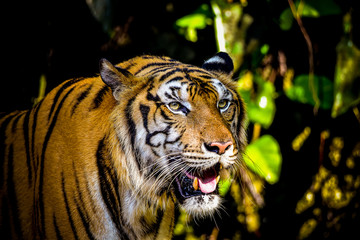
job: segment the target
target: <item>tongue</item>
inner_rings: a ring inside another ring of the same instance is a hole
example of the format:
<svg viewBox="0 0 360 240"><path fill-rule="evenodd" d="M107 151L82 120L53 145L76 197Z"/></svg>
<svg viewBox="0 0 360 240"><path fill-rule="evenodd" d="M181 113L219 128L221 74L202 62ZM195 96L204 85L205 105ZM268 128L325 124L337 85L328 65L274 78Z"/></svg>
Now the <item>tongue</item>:
<svg viewBox="0 0 360 240"><path fill-rule="evenodd" d="M214 176L208 176L210 177L203 178L199 178L199 186L200 190L204 193L210 193L214 191L215 191L216 187L216 177Z"/></svg>

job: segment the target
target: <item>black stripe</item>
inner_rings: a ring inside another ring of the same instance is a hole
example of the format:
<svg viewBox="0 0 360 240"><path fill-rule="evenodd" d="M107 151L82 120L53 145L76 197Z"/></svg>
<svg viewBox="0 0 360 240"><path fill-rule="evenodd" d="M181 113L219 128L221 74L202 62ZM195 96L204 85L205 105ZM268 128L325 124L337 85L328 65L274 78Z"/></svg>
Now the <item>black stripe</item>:
<svg viewBox="0 0 360 240"><path fill-rule="evenodd" d="M17 123L19 120L26 112L20 112L15 118L12 124L12 132L13 134L16 132L18 125L17 127Z"/></svg>
<svg viewBox="0 0 360 240"><path fill-rule="evenodd" d="M189 69L190 68L186 69L187 73L197 73L201 74L210 75L208 71L207 73L207 71L200 68L191 68Z"/></svg>
<svg viewBox="0 0 360 240"><path fill-rule="evenodd" d="M56 238L60 240L64 239L62 237L57 223L56 220L55 213L53 216L53 223L55 230L56 234Z"/></svg>
<svg viewBox="0 0 360 240"><path fill-rule="evenodd" d="M181 70L177 68L174 69L168 72L161 76L161 79L160 77L159 82L161 82L173 75L179 72L181 72Z"/></svg>
<svg viewBox="0 0 360 240"><path fill-rule="evenodd" d="M47 147L48 141L49 143L50 138L55 126L57 119L58 116L64 102L72 91L74 90L75 86L71 89L70 89L62 99L60 103L59 103L55 113L47 132L44 140L43 145L40 162L39 187L39 203L40 211L41 225L40 234L42 235L41 238L43 239L47 238L45 236L45 218L44 211L43 192L44 168L45 154Z"/></svg>
<svg viewBox="0 0 360 240"><path fill-rule="evenodd" d="M148 116L150 109L151 108L145 105L141 104L140 103L140 107L139 108L142 115L143 123L144 128L146 129L147 133L149 133L148 124Z"/></svg>
<svg viewBox="0 0 360 240"><path fill-rule="evenodd" d="M175 77L167 81L166 84L168 84L172 82L179 81L184 79L185 78L181 77L177 76L179 77Z"/></svg>
<svg viewBox="0 0 360 240"><path fill-rule="evenodd" d="M34 172L36 172L38 164L36 163L35 162L35 135L37 124L37 122L39 110L43 102L43 100L36 105L34 109L33 122L32 128L31 145L31 150L32 158L34 166L33 165Z"/></svg>
<svg viewBox="0 0 360 240"><path fill-rule="evenodd" d="M28 173L28 182L30 188L32 184L32 174L31 161L30 154L29 135L29 125L30 111L28 111L25 116L23 124L24 138L25 143L26 161Z"/></svg>
<svg viewBox="0 0 360 240"><path fill-rule="evenodd" d="M135 98L134 96L132 99L130 99L126 107L125 111L128 127L128 132L130 136L131 141L131 145L133 152L135 155L135 157L137 165L139 172L141 169L141 162L139 158L139 154L137 154L137 152L135 148L135 142L136 132L137 134L136 126L132 118L131 111L132 113L131 107L132 109L132 103L134 102Z"/></svg>
<svg viewBox="0 0 360 240"><path fill-rule="evenodd" d="M14 179L17 177L14 177L14 167L13 162L14 164L13 153L13 145L11 144L9 148L8 159L8 167L7 171L8 175L7 184L7 194L9 199L8 200L8 206L10 206L12 219L12 224L14 228L15 232L18 236L18 239L23 239L21 227L20 217L19 213L18 204L17 198L15 190L15 186Z"/></svg>
<svg viewBox="0 0 360 240"><path fill-rule="evenodd" d="M177 101L178 99L177 98L173 96L174 95L175 95L174 92L171 94L174 94L172 95L168 94L170 93L165 92L164 95L166 97L169 99L174 100L172 101Z"/></svg>
<svg viewBox="0 0 360 240"><path fill-rule="evenodd" d="M69 87L78 82L81 80L85 79L83 78L76 78L78 79L74 79L70 80L63 84L61 88L57 90L57 92L53 100L53 103L50 110L48 117L48 121L50 121L51 117L59 100L61 93Z"/></svg>
<svg viewBox="0 0 360 240"><path fill-rule="evenodd" d="M172 66L177 64L170 62L164 62L160 63L156 62L154 63L150 63L143 66L134 74L136 76L137 75L141 72L149 68L152 68L154 69L152 69L151 72L161 69L164 66ZM156 67L154 68L153 67Z"/></svg>
<svg viewBox="0 0 360 240"><path fill-rule="evenodd" d="M178 62L178 61L173 59L169 57L163 56L155 56L149 55L145 55L140 57L143 59L148 60L160 60L168 62Z"/></svg>
<svg viewBox="0 0 360 240"><path fill-rule="evenodd" d="M157 239L157 235L158 236L161 224L164 214L164 211L160 209L158 209L157 214L157 220L156 224L154 224L153 228L155 232L154 240L155 239Z"/></svg>
<svg viewBox="0 0 360 240"><path fill-rule="evenodd" d="M111 216L111 218L117 229L119 234L124 234L125 231L122 225L122 219L120 206L120 196L118 191L119 187L117 178L116 173L112 164L112 162L107 159L105 155L105 137L99 141L98 148L96 154L97 163L99 178L99 182L103 199ZM126 237L126 234L122 236L122 237Z"/></svg>
<svg viewBox="0 0 360 240"><path fill-rule="evenodd" d="M61 177L62 175L62 190L65 203L66 210L69 222L70 222L71 228L74 234L74 238L77 239L79 239L74 222L72 218L72 216L68 200L66 192L65 185L64 173L62 171Z"/></svg>
<svg viewBox="0 0 360 240"><path fill-rule="evenodd" d="M193 76L190 77L192 81L197 82L199 84L204 84L209 85L208 82L210 81L207 79L205 80L201 78Z"/></svg>
<svg viewBox="0 0 360 240"><path fill-rule="evenodd" d="M198 77L207 79L208 80L212 79L214 78L210 75L202 75L204 74L198 76Z"/></svg>
<svg viewBox="0 0 360 240"><path fill-rule="evenodd" d="M171 120L168 115L166 115L165 111L161 109L160 110L161 115L165 120L169 120L167 121ZM174 122L167 122L172 125Z"/></svg>
<svg viewBox="0 0 360 240"><path fill-rule="evenodd" d="M83 192L80 186L79 180L76 173L76 169L73 160L73 169L75 181L77 192L79 195L79 202L75 197L75 203L77 207L77 211L79 214L86 232L89 239L95 239L91 231L89 221L90 223L90 218L86 209L85 203L83 197Z"/></svg>
<svg viewBox="0 0 360 240"><path fill-rule="evenodd" d="M127 78L131 78L132 76L132 74L126 69L120 68L122 67L115 66L116 69Z"/></svg>
<svg viewBox="0 0 360 240"><path fill-rule="evenodd" d="M92 85L90 85L85 91L80 94L76 100L75 104L73 105L71 115L73 115L75 111L78 106L88 95L89 94L92 87Z"/></svg>
<svg viewBox="0 0 360 240"><path fill-rule="evenodd" d="M128 63L128 64L124 69L129 71L131 68L137 66L138 64L134 62L130 62L132 63Z"/></svg>
<svg viewBox="0 0 360 240"><path fill-rule="evenodd" d="M4 177L4 167L5 159L6 153L5 155L6 144L6 140L7 136L6 135L6 131L7 127L11 120L19 114L19 113L12 115L8 115L5 120L1 123L0 130L0 187L1 189L5 180Z"/></svg>
<svg viewBox="0 0 360 240"><path fill-rule="evenodd" d="M151 76L155 76L159 73L167 74L164 72L171 70L175 68L172 66L165 66L163 67L156 68L150 71L149 70L149 75L151 72Z"/></svg>
<svg viewBox="0 0 360 240"><path fill-rule="evenodd" d="M103 100L105 96L108 92L111 89L106 85L104 85L98 92L95 97L93 103L91 110L93 110L99 107L103 101Z"/></svg>
<svg viewBox="0 0 360 240"><path fill-rule="evenodd" d="M235 119L236 109L234 109L231 116L228 121L230 122L234 122L232 121Z"/></svg>
<svg viewBox="0 0 360 240"><path fill-rule="evenodd" d="M84 212L79 205L75 198L75 203L77 207L77 211L79 214L83 225L88 238L89 239L96 239L92 232L91 231L89 223L89 216L83 212Z"/></svg>

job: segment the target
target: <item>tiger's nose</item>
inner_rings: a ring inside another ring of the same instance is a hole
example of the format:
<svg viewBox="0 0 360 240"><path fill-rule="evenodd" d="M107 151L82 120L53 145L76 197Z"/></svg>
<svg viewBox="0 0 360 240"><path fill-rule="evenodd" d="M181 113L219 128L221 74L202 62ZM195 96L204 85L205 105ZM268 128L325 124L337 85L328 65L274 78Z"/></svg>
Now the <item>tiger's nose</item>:
<svg viewBox="0 0 360 240"><path fill-rule="evenodd" d="M223 142L215 142L208 144L205 143L205 147L208 151L217 153L217 154L221 155L225 153L225 152L234 144L230 141L225 143Z"/></svg>

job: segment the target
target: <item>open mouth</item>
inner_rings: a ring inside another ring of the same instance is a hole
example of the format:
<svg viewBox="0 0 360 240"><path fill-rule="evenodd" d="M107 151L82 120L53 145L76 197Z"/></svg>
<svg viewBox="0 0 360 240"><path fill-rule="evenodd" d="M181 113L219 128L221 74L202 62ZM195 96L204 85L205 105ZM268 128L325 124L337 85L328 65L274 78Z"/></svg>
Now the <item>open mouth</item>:
<svg viewBox="0 0 360 240"><path fill-rule="evenodd" d="M175 187L178 199L182 203L185 199L197 196L211 194L218 194L218 185L220 178L219 172L221 168L220 163L210 168L195 173L185 172L176 178Z"/></svg>

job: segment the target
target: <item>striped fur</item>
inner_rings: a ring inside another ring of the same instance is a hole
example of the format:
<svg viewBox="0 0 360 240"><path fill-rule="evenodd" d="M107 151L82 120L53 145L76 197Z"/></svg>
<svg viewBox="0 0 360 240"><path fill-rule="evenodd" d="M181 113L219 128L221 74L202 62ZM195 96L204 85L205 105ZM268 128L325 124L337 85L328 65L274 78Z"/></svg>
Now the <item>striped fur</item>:
<svg viewBox="0 0 360 240"><path fill-rule="evenodd" d="M241 165L240 156L246 143L244 124L244 107L231 79L232 63L228 56L222 52L214 61L208 60L202 68L184 64L166 57L143 56L134 58L114 66L105 60L101 60L101 76L68 80L53 90L31 110L14 112L0 117L0 239L171 239L174 222L174 209L177 203L195 217L214 214L221 206L221 200L216 191L208 194L187 190L197 196L179 198L179 193L185 184L178 181L186 174L196 176L203 180L214 171L218 172L235 170ZM227 141L234 144L223 154L210 143ZM220 108L220 99L225 97L227 106Z"/></svg>

